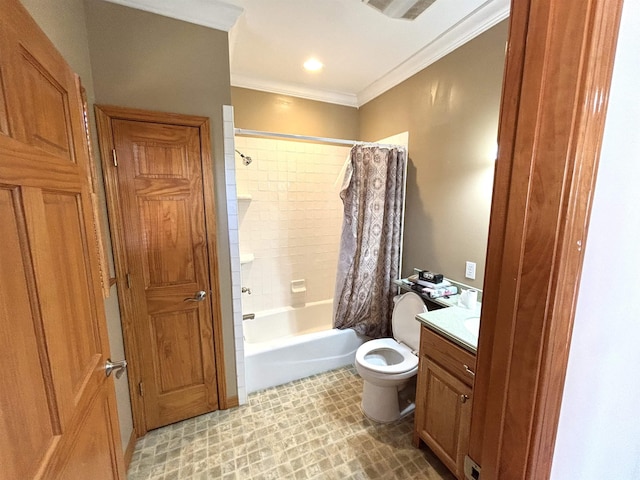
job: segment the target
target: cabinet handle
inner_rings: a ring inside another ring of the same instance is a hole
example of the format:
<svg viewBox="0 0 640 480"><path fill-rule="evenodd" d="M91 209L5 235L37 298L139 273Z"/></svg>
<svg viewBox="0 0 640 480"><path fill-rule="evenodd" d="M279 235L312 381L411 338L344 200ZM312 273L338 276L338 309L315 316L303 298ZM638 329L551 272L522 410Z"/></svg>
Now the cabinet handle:
<svg viewBox="0 0 640 480"><path fill-rule="evenodd" d="M468 365L464 364L463 364L465 371L472 376L475 377L475 375L474 371L471 370Z"/></svg>
<svg viewBox="0 0 640 480"><path fill-rule="evenodd" d="M460 399L461 403L466 403L466 402L469 398L469 396L465 394L461 394L463 395L460 395Z"/></svg>

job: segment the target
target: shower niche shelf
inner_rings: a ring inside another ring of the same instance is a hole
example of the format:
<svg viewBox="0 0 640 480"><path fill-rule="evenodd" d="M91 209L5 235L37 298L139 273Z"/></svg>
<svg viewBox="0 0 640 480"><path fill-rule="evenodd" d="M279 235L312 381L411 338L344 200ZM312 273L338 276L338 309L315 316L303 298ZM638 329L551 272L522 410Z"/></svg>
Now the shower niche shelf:
<svg viewBox="0 0 640 480"><path fill-rule="evenodd" d="M241 265L246 264L253 262L255 258L253 253L245 253L244 254L240 254L240 263Z"/></svg>
<svg viewBox="0 0 640 480"><path fill-rule="evenodd" d="M237 194L237 200L240 201L251 201L252 199L252 195L250 194Z"/></svg>

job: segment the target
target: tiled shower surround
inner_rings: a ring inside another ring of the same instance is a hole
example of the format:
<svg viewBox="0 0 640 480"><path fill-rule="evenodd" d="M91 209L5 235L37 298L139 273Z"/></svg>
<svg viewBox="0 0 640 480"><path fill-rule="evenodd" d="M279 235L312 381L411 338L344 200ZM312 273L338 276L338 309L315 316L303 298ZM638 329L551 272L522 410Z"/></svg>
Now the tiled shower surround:
<svg viewBox="0 0 640 480"><path fill-rule="evenodd" d="M236 176L238 201L239 240L243 286L251 289L251 295L242 294L243 313L258 312L333 298L342 220L342 202L339 196L344 168L350 148L286 140L235 136L235 148L243 154L252 158L251 164L245 166L240 155L236 154ZM306 292L292 292L291 281L305 280Z"/></svg>

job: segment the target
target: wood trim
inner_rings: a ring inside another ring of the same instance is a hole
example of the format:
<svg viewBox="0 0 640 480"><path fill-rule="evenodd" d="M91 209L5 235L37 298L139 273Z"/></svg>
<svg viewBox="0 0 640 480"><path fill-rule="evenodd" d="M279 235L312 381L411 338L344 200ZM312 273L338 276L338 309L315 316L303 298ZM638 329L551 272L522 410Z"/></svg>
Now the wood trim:
<svg viewBox="0 0 640 480"><path fill-rule="evenodd" d="M528 2L512 2L510 20L509 36L504 74L498 137L499 149L495 169L487 249L487 258L485 272L481 320L476 363L476 379L474 383L474 407L472 412L469 453L472 458L479 462L482 457L482 450L486 409L486 399L488 394L492 349L496 324L490 320L497 318L497 302L495 297L502 287L500 281L502 258L504 251L507 210L510 191L512 161L515 139L515 126L512 122L517 118L519 106L518 101L521 88L524 59L524 49L520 47L526 43L526 25L529 7Z"/></svg>
<svg viewBox="0 0 640 480"><path fill-rule="evenodd" d="M109 174L111 151L113 147L113 135L109 115L96 105L95 110L100 152L106 196L108 217L111 226L110 230L113 252L117 288L125 354L128 361L128 380L132 410L132 417L134 429L138 438L145 435L147 431L144 415L144 407L142 398L137 394L139 390L138 385L141 380L139 351L134 332L134 325L131 318L132 304L125 288L126 282L120 281L126 277L128 263L124 246L123 232L114 225L122 225L123 221L122 214L119 207L120 202L117 184Z"/></svg>
<svg viewBox="0 0 640 480"><path fill-rule="evenodd" d="M124 460L125 472L128 471L135 448L138 437L137 437L135 429L133 429L124 452Z"/></svg>
<svg viewBox="0 0 640 480"><path fill-rule="evenodd" d="M220 299L219 271L216 230L213 167L211 151L209 118L205 117L150 111L105 105L95 105L96 118L101 155L103 159L111 159L111 152L114 147L111 120L118 119L189 126L198 128L200 133L204 191L205 195L205 219L207 230L209 265L212 299ZM129 366L129 383L133 416L134 429L138 438L147 433L142 398L136 394L141 377L141 360L137 354L138 350L131 318L135 313L127 290L123 287L127 282L117 281L123 330L123 336L127 357L131 359ZM218 395L218 408L223 409L229 408L226 396L226 380L222 326L222 315L220 302L212 301L213 337L216 366L216 379ZM123 217L120 207L121 203L117 185L109 170L111 163L107 161L102 161L109 217L112 225L123 225ZM122 233L117 227L111 229L116 277L119 281L126 276L128 263Z"/></svg>
<svg viewBox="0 0 640 480"><path fill-rule="evenodd" d="M226 397L225 402L225 407L223 408L221 406L221 409L226 409L237 407L239 406L239 399L237 395L233 395L233 396Z"/></svg>
<svg viewBox="0 0 640 480"><path fill-rule="evenodd" d="M100 111L111 119L131 120L136 121L189 126L202 128L205 123L208 128L209 119L207 117L152 111L121 107L109 105L95 105L96 112ZM207 137L210 136L209 131L207 131Z"/></svg>
<svg viewBox="0 0 640 480"><path fill-rule="evenodd" d="M491 217L477 372L469 453L481 466L483 479L543 479L549 477L554 449L592 197L603 130L621 9L623 0L599 0L563 2L551 0L521 0L513 2L499 135L499 149Z"/></svg>
<svg viewBox="0 0 640 480"><path fill-rule="evenodd" d="M214 333L213 337L216 367L216 374L218 393L218 408L227 409L226 373L225 371L222 315L220 297L218 249L217 245L216 210L215 194L214 167L211 154L212 150L210 136L209 122L206 118L200 126L200 133L204 192L205 220L207 236L209 259L209 272L211 291L211 299L216 301L212 301L211 309Z"/></svg>
<svg viewBox="0 0 640 480"><path fill-rule="evenodd" d="M111 287L117 283L117 281L116 277L112 277L110 278L109 279L109 287Z"/></svg>
<svg viewBox="0 0 640 480"><path fill-rule="evenodd" d="M86 92L78 76L77 79L77 85L81 96L82 104L82 115L85 132L84 142L84 148L86 149L88 161L87 172L91 189L91 204L92 206L94 238L98 255L100 276L103 298L107 298L110 296L109 267L106 253L107 249L105 242L104 231L102 220L102 214L98 192L99 188L99 183L97 175L97 169L92 146L89 118L88 104Z"/></svg>

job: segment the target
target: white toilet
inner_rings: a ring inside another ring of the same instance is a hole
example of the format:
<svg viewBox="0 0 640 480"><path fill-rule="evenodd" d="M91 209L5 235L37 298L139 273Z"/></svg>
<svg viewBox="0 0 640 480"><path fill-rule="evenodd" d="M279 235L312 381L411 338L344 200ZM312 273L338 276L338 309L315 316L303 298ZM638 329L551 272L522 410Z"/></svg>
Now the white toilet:
<svg viewBox="0 0 640 480"><path fill-rule="evenodd" d="M416 376L418 369L418 353L420 338L420 323L414 318L417 314L426 312L427 309L421 297L414 293L410 292L396 298L392 318L392 329L394 338L377 339L366 342L357 349L355 361L356 369L364 381L362 400L362 411L370 419L381 423L392 422L413 411L416 404L402 397L402 391L412 377Z"/></svg>

